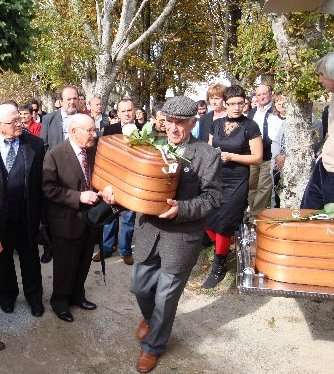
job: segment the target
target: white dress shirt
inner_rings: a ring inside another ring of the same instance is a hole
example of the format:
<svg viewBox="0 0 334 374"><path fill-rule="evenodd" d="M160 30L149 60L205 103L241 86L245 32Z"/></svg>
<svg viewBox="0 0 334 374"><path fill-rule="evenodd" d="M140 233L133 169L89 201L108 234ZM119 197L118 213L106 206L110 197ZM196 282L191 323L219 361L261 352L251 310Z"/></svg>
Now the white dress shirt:
<svg viewBox="0 0 334 374"><path fill-rule="evenodd" d="M329 104L328 127L328 132L327 137L323 146L322 153L322 160L324 168L329 172L334 173L334 94L333 94Z"/></svg>
<svg viewBox="0 0 334 374"><path fill-rule="evenodd" d="M10 144L4 142L5 138L1 135L0 136L0 151L1 155L4 165L6 165L6 161L10 148ZM20 143L19 142L19 138L16 138L13 144L15 153L17 155Z"/></svg>
<svg viewBox="0 0 334 374"><path fill-rule="evenodd" d="M272 105L272 103L271 102L262 108L258 107L253 118L253 119L258 125L260 129L262 136L263 134L264 119L266 114L266 113ZM269 132L269 129L268 129L268 133ZM268 126L269 127L269 123ZM269 133L268 134L269 137Z"/></svg>
<svg viewBox="0 0 334 374"><path fill-rule="evenodd" d="M69 141L79 162L80 165L83 172L83 174L86 178L86 173L83 164L83 159L82 150L75 142L74 143L70 137L69 140ZM87 184L89 181L86 180Z"/></svg>

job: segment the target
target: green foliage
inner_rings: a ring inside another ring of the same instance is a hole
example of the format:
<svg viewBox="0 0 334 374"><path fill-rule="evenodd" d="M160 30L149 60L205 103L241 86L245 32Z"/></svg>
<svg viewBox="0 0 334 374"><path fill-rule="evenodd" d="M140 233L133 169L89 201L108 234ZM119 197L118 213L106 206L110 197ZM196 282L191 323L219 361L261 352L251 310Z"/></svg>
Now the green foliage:
<svg viewBox="0 0 334 374"><path fill-rule="evenodd" d="M27 60L27 57L31 49L30 39L32 32L30 21L32 17L33 2L30 0L0 0L0 69L7 70L19 71L20 63Z"/></svg>
<svg viewBox="0 0 334 374"><path fill-rule="evenodd" d="M139 50L129 56L124 67L124 79L128 81L135 92L137 91L139 97L142 86L140 81L142 77L138 77L138 69L142 69L144 72L146 84L153 96L160 100L164 97L167 88L172 88L176 94L182 94L192 81L204 81L218 73L219 69L219 63L214 57L211 46L210 26L210 21L208 17L206 0L200 0L196 2L189 0L184 0L178 2L174 10L168 19L164 27L150 38L149 43L149 57L142 54ZM160 11L164 2L158 1L155 7L151 7L151 18L154 19ZM138 32L142 31L139 27Z"/></svg>
<svg viewBox="0 0 334 374"><path fill-rule="evenodd" d="M289 15L286 29L289 40L290 59L282 61L279 55L274 38L269 17L262 12L258 4L248 1L244 3L242 19L238 29L238 45L234 50L234 65L231 69L237 78L248 88L254 87L254 80L259 76L271 76L274 82L274 89L285 93L296 100L303 102L316 100L323 94L323 90L319 84L317 75L315 71L315 62L332 48L334 40L334 25L332 16L313 13L298 13Z"/></svg>
<svg viewBox="0 0 334 374"><path fill-rule="evenodd" d="M234 57L234 61L231 67L231 70L238 80L242 81L243 85L248 89L253 88L255 79L260 75L269 75L275 73L275 69L278 63L278 53L272 31L271 24L268 19L263 13L259 5L246 2L243 8L242 17L237 33L238 41L238 45L233 51Z"/></svg>

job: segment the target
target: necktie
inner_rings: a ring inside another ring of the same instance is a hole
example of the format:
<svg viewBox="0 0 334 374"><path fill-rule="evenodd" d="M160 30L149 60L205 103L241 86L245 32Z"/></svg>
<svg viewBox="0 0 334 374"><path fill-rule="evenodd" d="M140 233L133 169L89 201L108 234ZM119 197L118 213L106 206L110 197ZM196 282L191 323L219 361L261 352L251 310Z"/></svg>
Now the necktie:
<svg viewBox="0 0 334 374"><path fill-rule="evenodd" d="M81 151L82 160L82 164L85 177L87 189L88 188L89 190L90 186L90 170L88 161L87 152L85 148L84 147Z"/></svg>
<svg viewBox="0 0 334 374"><path fill-rule="evenodd" d="M8 173L10 172L14 164L16 158L16 154L14 146L14 143L16 139L6 139L4 140L5 144L10 145L10 148L6 158L6 168Z"/></svg>

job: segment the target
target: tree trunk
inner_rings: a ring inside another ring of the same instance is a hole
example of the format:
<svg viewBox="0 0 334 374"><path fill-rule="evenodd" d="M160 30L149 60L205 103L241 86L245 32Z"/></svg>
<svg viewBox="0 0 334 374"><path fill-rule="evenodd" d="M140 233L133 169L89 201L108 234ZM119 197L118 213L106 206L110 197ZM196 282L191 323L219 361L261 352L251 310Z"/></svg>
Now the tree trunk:
<svg viewBox="0 0 334 374"><path fill-rule="evenodd" d="M41 100L43 108L43 110L44 110L49 113L54 111L54 97L53 94L55 93L49 90L46 90L41 96Z"/></svg>
<svg viewBox="0 0 334 374"><path fill-rule="evenodd" d="M309 179L314 159L314 144L312 124L312 103L308 102L303 103L297 102L290 97L287 101L287 113L285 129L285 134L286 152L287 156L282 174L282 190L280 194L281 202L281 207L299 207L307 183ZM296 50L300 47L290 39L286 30L288 23L287 17L283 15L278 17L273 15L272 20L272 29L279 54L282 66L289 67L297 60Z"/></svg>
<svg viewBox="0 0 334 374"><path fill-rule="evenodd" d="M281 178L282 190L280 194L281 203L281 207L299 207L307 183L310 177L310 172L314 162L314 144L312 124L312 103L298 103L289 101L287 105L287 112L285 132L284 132L286 148L286 159Z"/></svg>

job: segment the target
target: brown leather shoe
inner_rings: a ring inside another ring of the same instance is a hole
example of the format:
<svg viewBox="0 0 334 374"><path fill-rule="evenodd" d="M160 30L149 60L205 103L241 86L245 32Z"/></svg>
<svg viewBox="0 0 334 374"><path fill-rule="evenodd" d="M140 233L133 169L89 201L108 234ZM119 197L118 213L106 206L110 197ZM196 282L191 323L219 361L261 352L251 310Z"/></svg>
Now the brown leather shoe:
<svg viewBox="0 0 334 374"><path fill-rule="evenodd" d="M123 260L124 264L132 266L130 265L133 265L134 261L133 262L133 257L132 255L128 255L126 256L121 257L123 258Z"/></svg>
<svg viewBox="0 0 334 374"><path fill-rule="evenodd" d="M135 335L138 340L141 341L144 339L149 332L150 328L146 321L144 320L142 320L139 324L136 330L136 331Z"/></svg>
<svg viewBox="0 0 334 374"><path fill-rule="evenodd" d="M154 354L142 351L141 351L137 364L136 368L139 373L147 373L154 369L156 366L158 362L159 356Z"/></svg>

